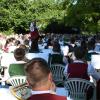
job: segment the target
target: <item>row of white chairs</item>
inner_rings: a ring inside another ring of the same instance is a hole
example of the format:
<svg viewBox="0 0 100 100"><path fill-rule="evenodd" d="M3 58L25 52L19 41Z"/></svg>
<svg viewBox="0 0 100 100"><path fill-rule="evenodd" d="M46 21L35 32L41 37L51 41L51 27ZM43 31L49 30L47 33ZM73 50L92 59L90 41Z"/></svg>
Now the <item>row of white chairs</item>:
<svg viewBox="0 0 100 100"><path fill-rule="evenodd" d="M93 89L93 95L91 99L92 100L96 100L96 90L94 84L88 81L88 80L77 78L69 78L68 80L64 81L64 87L67 92L68 90L68 94L70 94L65 96L68 96L74 100L86 100L86 95L87 97L86 92L91 86ZM26 76L15 76L11 77L8 81L12 86L13 88L14 86L17 91L18 91L17 94L17 96L15 95L17 97L20 97L21 93L22 92L18 92L23 88L26 88L22 85L26 82ZM17 87L19 88L17 89L16 89ZM21 88L18 87L23 87Z"/></svg>

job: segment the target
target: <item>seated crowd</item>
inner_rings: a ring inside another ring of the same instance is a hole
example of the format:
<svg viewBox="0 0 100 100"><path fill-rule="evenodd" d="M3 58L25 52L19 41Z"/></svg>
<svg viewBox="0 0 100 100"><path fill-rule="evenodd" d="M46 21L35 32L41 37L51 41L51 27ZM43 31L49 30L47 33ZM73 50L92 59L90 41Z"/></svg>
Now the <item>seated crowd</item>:
<svg viewBox="0 0 100 100"><path fill-rule="evenodd" d="M64 81L68 78L81 78L90 81L90 76L91 76L96 80L97 96L97 100L100 100L99 91L100 93L100 72L99 74L91 63L91 59L92 55L97 54L99 55L100 54L95 52L94 50L97 40L93 37L90 39L87 38L87 39L85 42L83 37L79 42L78 40L78 46L75 41L75 37L71 37L70 40L70 42L64 41L61 42L67 42L62 46L59 41L61 37L62 41L63 39L63 35L62 37L58 35L59 36L53 35L48 35L46 39L45 40L45 36L42 40L40 39L42 42L48 44L43 48L46 49L50 49L51 51L52 52L48 53L48 62L46 62L43 58L39 57L40 58L34 58L29 60L26 56L26 53L33 53L37 53L37 51L35 51L35 46L33 52L32 51L33 47L30 52L30 45L31 43L27 36L18 36L14 38L8 38L6 41L4 46L2 47L1 45L1 64L2 62L2 53L12 53L14 59L11 59L11 61L8 66L3 66L4 68L4 70L1 70L0 68L1 72L4 71L5 71L5 76L8 74L10 74L9 78L10 77L16 75L20 75L22 74L18 74L18 70L23 70L23 76L24 74L27 78L27 82L32 91L31 90L32 95L27 99L30 100L41 100L39 99L44 100L67 100L67 97L61 96L56 95L56 85L53 81L53 76L51 72L50 68L52 64L59 64L63 65L65 69L63 73L64 73ZM23 69L19 69L12 67L9 66L12 64L16 64L14 63L20 64L24 63L24 65ZM90 100L92 93L92 92L89 93L89 95L87 91L87 100ZM64 52L63 50L64 46L66 48L67 46L67 49L64 49ZM41 48L38 49L38 54L41 49ZM41 45L42 44L38 44L37 46Z"/></svg>

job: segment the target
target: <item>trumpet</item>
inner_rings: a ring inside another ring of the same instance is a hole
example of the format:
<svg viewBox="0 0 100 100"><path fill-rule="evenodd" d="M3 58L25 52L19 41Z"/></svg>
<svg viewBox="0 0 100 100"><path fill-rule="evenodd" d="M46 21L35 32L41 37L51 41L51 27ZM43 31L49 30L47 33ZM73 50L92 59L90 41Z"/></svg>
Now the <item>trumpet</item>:
<svg viewBox="0 0 100 100"><path fill-rule="evenodd" d="M16 91L26 88L29 88L29 85L26 83L22 83L24 84L21 84L17 86L14 87L13 90Z"/></svg>

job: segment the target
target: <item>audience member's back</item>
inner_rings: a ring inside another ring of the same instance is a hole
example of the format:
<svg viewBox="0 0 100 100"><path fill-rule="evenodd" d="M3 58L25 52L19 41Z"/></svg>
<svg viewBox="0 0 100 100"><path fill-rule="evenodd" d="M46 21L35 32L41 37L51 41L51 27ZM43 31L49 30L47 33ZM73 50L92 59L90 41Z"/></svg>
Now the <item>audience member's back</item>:
<svg viewBox="0 0 100 100"><path fill-rule="evenodd" d="M34 95L27 99L28 100L67 100L65 97L56 95L55 94L51 94L47 93L48 94L42 94Z"/></svg>
<svg viewBox="0 0 100 100"><path fill-rule="evenodd" d="M86 59L87 61L91 61L91 56L95 54L99 54L94 51L95 45L95 41L92 37L92 39L88 41L88 53L86 55Z"/></svg>
<svg viewBox="0 0 100 100"><path fill-rule="evenodd" d="M64 61L63 60L64 56L61 52L61 48L59 43L56 41L55 42L54 40L53 45L52 53L49 54L48 62L49 66L51 64L63 64L64 66Z"/></svg>
<svg viewBox="0 0 100 100"><path fill-rule="evenodd" d="M27 99L28 100L66 100L66 97L62 96L59 96L54 94L55 86L54 82L52 80L52 75L50 71L49 67L47 63L44 59L40 58L35 58L31 60L26 66L25 71L26 71L27 81L32 90L32 96Z"/></svg>

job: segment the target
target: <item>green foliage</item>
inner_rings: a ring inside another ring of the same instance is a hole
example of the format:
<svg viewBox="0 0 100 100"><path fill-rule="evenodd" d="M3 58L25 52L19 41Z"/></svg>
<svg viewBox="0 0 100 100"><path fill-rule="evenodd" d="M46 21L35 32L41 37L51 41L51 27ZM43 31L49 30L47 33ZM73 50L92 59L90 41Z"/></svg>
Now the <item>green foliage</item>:
<svg viewBox="0 0 100 100"><path fill-rule="evenodd" d="M81 28L81 31L86 31L91 33L95 33L100 32L100 26L98 22L100 21L100 0L76 0L78 2L74 5L72 2L70 2L68 7L66 7L67 13L66 11L67 16L65 16L64 20L65 18L65 21L66 25L71 26L76 26ZM69 2L67 1L65 0L65 2ZM76 1L74 0L72 0L74 1Z"/></svg>
<svg viewBox="0 0 100 100"><path fill-rule="evenodd" d="M29 25L31 21L36 20L38 21L38 26L40 26L40 30L45 28L49 23L52 18L61 19L62 19L64 12L62 9L62 6L59 6L58 1L57 3L53 0L1 0L0 3L0 31L8 31L12 29L14 32L19 33L25 32L29 31Z"/></svg>
<svg viewBox="0 0 100 100"><path fill-rule="evenodd" d="M11 33L9 32L21 33L25 33L29 31L29 26L32 21L36 20L40 30L43 30L51 24L53 19L55 19L56 20L58 24L62 24L65 26L80 27L81 31L84 32L88 32L93 33L100 32L100 0L0 0L0 31L5 32L6 30L6 34Z"/></svg>

